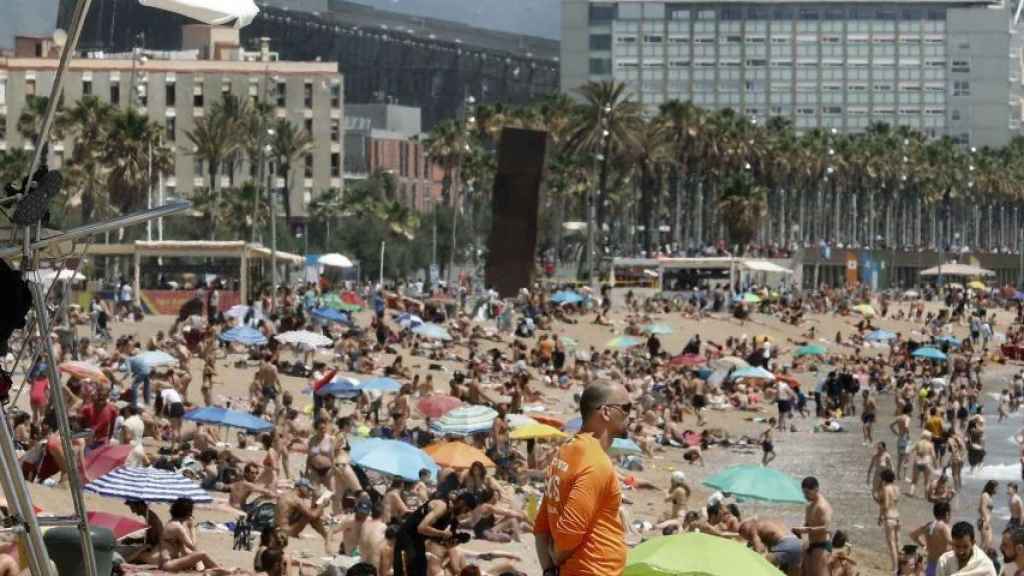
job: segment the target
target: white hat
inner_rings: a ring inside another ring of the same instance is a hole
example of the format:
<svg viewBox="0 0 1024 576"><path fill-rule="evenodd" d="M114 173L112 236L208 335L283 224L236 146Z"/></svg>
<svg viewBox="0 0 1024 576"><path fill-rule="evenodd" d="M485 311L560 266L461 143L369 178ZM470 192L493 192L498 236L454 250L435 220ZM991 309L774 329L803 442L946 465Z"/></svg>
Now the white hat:
<svg viewBox="0 0 1024 576"><path fill-rule="evenodd" d="M671 481L673 485L685 482L686 476L683 471L674 471L671 476Z"/></svg>

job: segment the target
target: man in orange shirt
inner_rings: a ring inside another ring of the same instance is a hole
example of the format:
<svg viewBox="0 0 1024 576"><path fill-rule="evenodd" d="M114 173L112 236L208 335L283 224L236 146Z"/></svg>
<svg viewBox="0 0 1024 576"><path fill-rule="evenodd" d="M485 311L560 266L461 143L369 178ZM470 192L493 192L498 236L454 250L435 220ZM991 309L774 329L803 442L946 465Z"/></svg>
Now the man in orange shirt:
<svg viewBox="0 0 1024 576"><path fill-rule="evenodd" d="M615 438L626 434L631 404L628 393L621 385L597 383L587 388L582 394L580 408L583 425L579 433L560 448L547 473L548 482L534 526L538 557L545 576L615 576L623 573L627 555L624 527L620 518L621 492L616 472L606 452Z"/></svg>

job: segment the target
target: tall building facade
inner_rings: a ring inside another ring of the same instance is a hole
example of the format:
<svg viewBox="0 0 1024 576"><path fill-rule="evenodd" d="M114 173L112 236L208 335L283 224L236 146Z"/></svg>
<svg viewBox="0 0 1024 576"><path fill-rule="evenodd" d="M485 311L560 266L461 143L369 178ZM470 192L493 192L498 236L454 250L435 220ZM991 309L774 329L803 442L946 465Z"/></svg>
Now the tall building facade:
<svg viewBox="0 0 1024 576"><path fill-rule="evenodd" d="M985 1L829 2L678 2L562 0L561 88L569 94L589 80L613 80L625 83L635 99L651 111L673 98L711 109L731 108L758 120L777 115L791 120L799 132L818 128L857 132L876 122L915 128L932 137L948 135L965 145L1000 146L1010 137L1010 13L1003 3Z"/></svg>
<svg viewBox="0 0 1024 576"><path fill-rule="evenodd" d="M64 85L65 107L88 95L118 107L134 106L164 128L165 141L174 151L174 172L162 180L158 196L190 198L197 189L210 187L208 166L193 154L193 144L187 135L224 95L229 94L254 102L262 101L274 104L274 118L285 119L307 132L313 140L312 150L286 174L278 172L271 185L289 188L288 213L299 223L308 215L308 207L315 195L331 188L343 189L343 80L334 62L280 62L266 43L260 51L246 52L238 47L238 30L192 25L181 30L186 51L115 54L94 53L73 60ZM31 148L33 144L23 139L16 126L29 96L49 96L58 63L57 52L46 39L20 38L14 56L0 58L0 150L15 147ZM221 167L219 187L239 186L259 173L256 163L243 158L231 167ZM70 140L50 145L50 167L59 168L77 143Z"/></svg>

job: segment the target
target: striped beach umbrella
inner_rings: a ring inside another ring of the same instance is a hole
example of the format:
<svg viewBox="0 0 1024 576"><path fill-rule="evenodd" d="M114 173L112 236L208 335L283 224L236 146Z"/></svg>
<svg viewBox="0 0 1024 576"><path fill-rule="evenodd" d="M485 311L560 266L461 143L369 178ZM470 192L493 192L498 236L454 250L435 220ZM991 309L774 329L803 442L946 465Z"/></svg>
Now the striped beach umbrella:
<svg viewBox="0 0 1024 576"><path fill-rule="evenodd" d="M147 502L172 502L183 496L197 503L211 503L212 499L209 494L192 481L174 472L152 468L119 468L85 485L83 489L105 497L140 500Z"/></svg>
<svg viewBox="0 0 1024 576"><path fill-rule="evenodd" d="M497 412L491 408L479 405L470 405L453 409L432 424L431 429L440 435L464 436L480 432L484 432L492 429L494 420L497 416Z"/></svg>

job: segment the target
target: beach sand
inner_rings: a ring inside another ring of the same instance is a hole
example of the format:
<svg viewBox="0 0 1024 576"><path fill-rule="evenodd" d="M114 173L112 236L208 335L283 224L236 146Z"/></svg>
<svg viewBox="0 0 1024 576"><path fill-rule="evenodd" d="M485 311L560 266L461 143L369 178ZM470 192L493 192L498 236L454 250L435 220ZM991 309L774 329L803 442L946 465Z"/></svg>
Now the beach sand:
<svg viewBox="0 0 1024 576"><path fill-rule="evenodd" d="M845 419L846 434L813 433L815 419L795 420L797 431L776 435L778 458L772 465L799 478L813 473L822 481L822 492L835 506L834 527L848 531L862 575L887 574L889 561L883 556L881 534L874 521L878 511L863 480L872 449L861 445L860 420ZM633 474L658 486L659 490L627 491L631 519L657 522L663 513L665 492L672 470L684 470L694 491L689 503L692 510L704 504L709 492L699 485L702 479L731 464L760 462L760 449L741 451L713 447L705 454L706 468L684 464L677 450L669 449L645 460L645 470ZM653 321L671 326L675 333L661 337L664 349L677 354L689 337L698 332L704 341L723 342L729 336L767 336L780 347L794 348L790 340L804 340L799 334L808 328L782 324L778 319L754 313L752 320L743 323L721 316L695 321L676 316L654 316ZM623 329L623 312L613 312L614 327L591 325L589 315L573 325L558 324L557 333L577 339L581 348L593 346L598 350ZM253 552L232 550L231 533L200 531L198 546L223 565L251 569ZM235 369L226 359L218 362L217 401L246 398L254 369ZM807 320L815 325L820 338L828 339L830 352L852 353L852 348L833 344L837 330L847 337L853 333L859 316L810 315ZM732 436L759 434L765 426L749 420L759 414L735 411L709 411L707 426L726 430ZM523 557L517 568L528 574L540 574L531 536L525 535L523 543L497 544L474 540L466 548L477 551L503 550ZM47 513L66 514L73 510L67 489L31 485L34 503ZM800 505L768 506L740 503L744 515L783 518L789 526L801 525L803 511ZM172 317L148 317L140 323L119 323L113 327L113 335L132 334L142 341L172 325ZM288 549L293 556L319 562L326 557L321 538L308 528L301 538L292 540ZM533 384L549 398L545 413L568 420L577 414L570 393ZM447 381L458 365L440 361L445 371L428 371L429 360L405 355L406 365L423 375L433 374L437 392L447 392ZM913 521L930 518L930 505L920 499L903 498L899 506L904 517L904 535L919 524ZM893 410L891 395L879 396L879 419L875 437L896 444L887 427ZM88 509L130 515L123 501L84 494ZM235 519L235 514L214 506L197 506L195 520L221 523ZM295 395L298 409L313 401L300 393L307 385L306 380L282 375L283 386ZM876 318L876 326L908 335L919 325ZM199 401L202 362L192 361L191 401ZM966 500L953 512L956 518L973 519L975 502ZM814 389L817 374L796 373L805 390ZM245 460L261 460L263 452L235 450ZM997 332L1004 332L1012 316L1000 311ZM292 471L301 469L304 462L302 455L291 455ZM360 324L367 324L370 316L365 312L356 315ZM166 521L167 505L153 506ZM378 355L378 367L393 359L388 355ZM863 354L881 354L886 348L864 349ZM766 406L762 416L775 416L774 406ZM954 335L965 336L966 326L954 329ZM27 410L27 390L18 401ZM687 414L687 424L696 427L695 419ZM330 362L330 357L322 354L317 358ZM929 310L939 309L937 304L929 303ZM215 494L225 501L227 494Z"/></svg>

